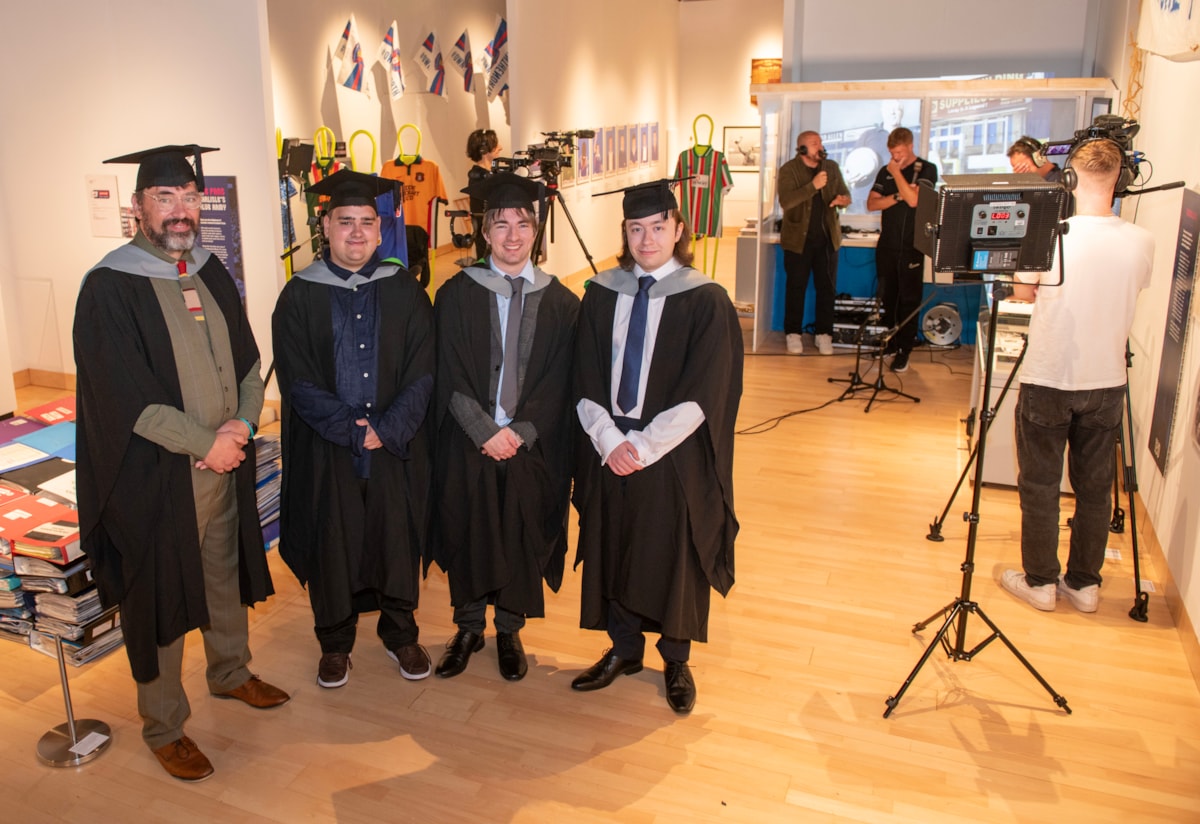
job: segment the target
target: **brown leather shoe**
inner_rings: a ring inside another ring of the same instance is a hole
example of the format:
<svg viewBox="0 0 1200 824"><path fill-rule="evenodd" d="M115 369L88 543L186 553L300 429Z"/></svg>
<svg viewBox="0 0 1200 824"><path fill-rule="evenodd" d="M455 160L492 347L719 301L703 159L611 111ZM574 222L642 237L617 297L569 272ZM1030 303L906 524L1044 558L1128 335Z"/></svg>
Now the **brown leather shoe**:
<svg viewBox="0 0 1200 824"><path fill-rule="evenodd" d="M203 780L211 776L214 771L212 764L189 737L183 736L179 739L152 751L167 773L178 780L196 782Z"/></svg>
<svg viewBox="0 0 1200 824"><path fill-rule="evenodd" d="M280 706L288 702L291 698L286 692L262 680L257 675L253 675L247 681L240 686L227 692L213 693L215 697L224 699L231 698L240 700L253 707L260 709L268 709Z"/></svg>

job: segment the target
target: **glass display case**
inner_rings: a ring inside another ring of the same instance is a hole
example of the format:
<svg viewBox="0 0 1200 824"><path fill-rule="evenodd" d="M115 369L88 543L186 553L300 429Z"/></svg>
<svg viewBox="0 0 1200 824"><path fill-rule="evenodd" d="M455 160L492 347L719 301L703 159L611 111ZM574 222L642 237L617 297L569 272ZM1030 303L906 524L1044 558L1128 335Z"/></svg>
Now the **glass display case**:
<svg viewBox="0 0 1200 824"><path fill-rule="evenodd" d="M783 345L776 304L780 293L776 281L783 278L779 247L779 222L782 216L775 189L778 167L794 156L796 135L805 130L817 130L830 157L840 165L853 201L842 213L846 247L873 247L879 227L879 214L866 211L866 197L879 171L888 162L886 135L898 125L913 130L915 152L938 166L939 177L949 174L1008 172L1007 147L1024 134L1040 140L1065 140L1092 121L1094 113L1107 111L1116 95L1113 81L1101 78L1036 78L776 84L751 85L751 93L757 96L760 116L761 140L753 349Z"/></svg>

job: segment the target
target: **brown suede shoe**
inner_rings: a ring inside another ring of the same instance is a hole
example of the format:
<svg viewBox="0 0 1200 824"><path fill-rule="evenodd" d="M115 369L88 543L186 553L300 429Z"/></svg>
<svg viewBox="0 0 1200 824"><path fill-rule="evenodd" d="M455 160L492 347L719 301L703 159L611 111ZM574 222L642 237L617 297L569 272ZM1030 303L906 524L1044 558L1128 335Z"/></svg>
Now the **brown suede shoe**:
<svg viewBox="0 0 1200 824"><path fill-rule="evenodd" d="M291 698L287 693L272 685L262 680L257 675L252 675L250 679L235 689L225 692L213 693L215 697L224 699L229 698L238 699L251 706L260 709L268 709L280 706L288 702Z"/></svg>
<svg viewBox="0 0 1200 824"><path fill-rule="evenodd" d="M214 771L212 764L189 737L184 736L175 741L154 750L154 754L167 773L179 780L191 782L198 782L211 776Z"/></svg>

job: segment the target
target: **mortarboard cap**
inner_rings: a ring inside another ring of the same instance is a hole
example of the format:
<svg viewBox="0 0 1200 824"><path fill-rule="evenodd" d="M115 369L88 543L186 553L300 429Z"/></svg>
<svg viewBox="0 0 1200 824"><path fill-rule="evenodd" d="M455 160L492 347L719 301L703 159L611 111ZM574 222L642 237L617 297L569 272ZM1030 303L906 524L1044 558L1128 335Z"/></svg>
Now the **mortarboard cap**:
<svg viewBox="0 0 1200 824"><path fill-rule="evenodd" d="M355 172L348 169L343 169L306 188L306 192L329 198L325 210L330 211L342 206L369 206L377 209L376 198L392 190L397 181L377 176Z"/></svg>
<svg viewBox="0 0 1200 824"><path fill-rule="evenodd" d="M662 179L607 192L599 193L592 196L601 196L619 193L624 193L622 205L624 219L639 219L669 212L678 208L678 203L671 189L673 185L690 178L679 178L677 179Z"/></svg>
<svg viewBox="0 0 1200 824"><path fill-rule="evenodd" d="M544 196L544 186L541 182L509 172L503 171L494 173L474 181L460 191L483 201L485 211L508 208L525 209L533 211L535 201L540 202Z"/></svg>
<svg viewBox="0 0 1200 824"><path fill-rule="evenodd" d="M193 145L168 145L107 159L103 163L139 164L135 190L140 191L153 186L182 186L194 182L199 190L203 190L204 186L201 157L202 153L216 151L216 148ZM191 156L195 157L195 170L187 160Z"/></svg>

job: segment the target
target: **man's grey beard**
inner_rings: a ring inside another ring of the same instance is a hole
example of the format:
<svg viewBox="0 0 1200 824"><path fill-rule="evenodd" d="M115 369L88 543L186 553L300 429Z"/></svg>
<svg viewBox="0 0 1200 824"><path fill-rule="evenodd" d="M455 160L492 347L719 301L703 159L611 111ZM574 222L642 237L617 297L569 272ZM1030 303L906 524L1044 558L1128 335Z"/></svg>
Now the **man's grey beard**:
<svg viewBox="0 0 1200 824"><path fill-rule="evenodd" d="M165 225L163 231L159 232L153 230L147 226L143 227L148 239L157 247L168 252L184 252L192 249L196 241L197 233L194 224L189 221L190 227L186 232L171 232L166 230Z"/></svg>

